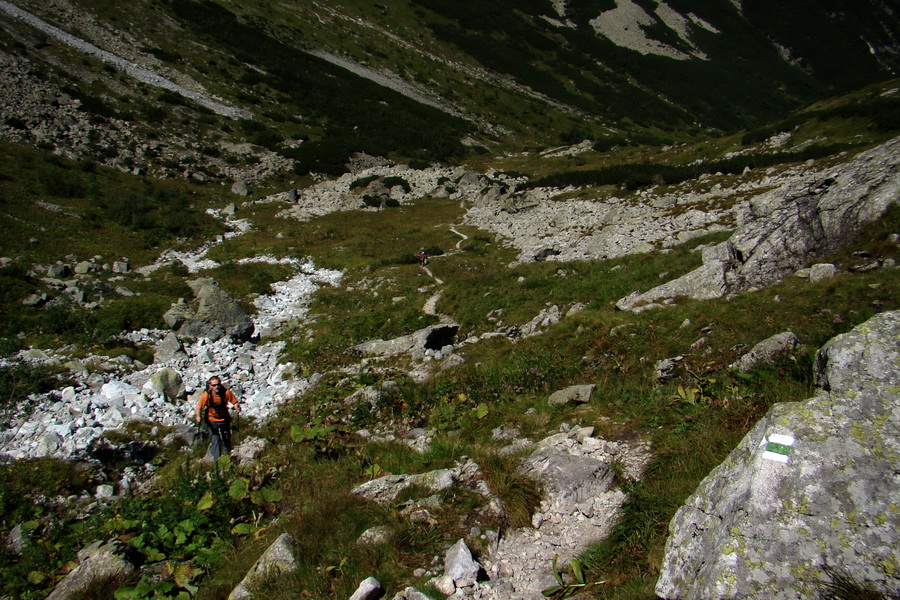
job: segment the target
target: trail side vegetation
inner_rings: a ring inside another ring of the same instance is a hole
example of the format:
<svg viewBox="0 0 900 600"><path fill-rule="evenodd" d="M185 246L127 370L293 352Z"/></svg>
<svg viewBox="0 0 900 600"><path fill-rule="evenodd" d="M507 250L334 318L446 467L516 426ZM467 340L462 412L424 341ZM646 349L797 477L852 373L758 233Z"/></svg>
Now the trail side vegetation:
<svg viewBox="0 0 900 600"><path fill-rule="evenodd" d="M326 215L304 222L285 219L276 203L247 203L240 209L253 228L214 247L208 256L221 265L206 272L245 305L290 273L283 265L240 265L240 259L258 254L304 259L345 273L340 287L322 287L309 308L315 319L284 333L285 359L300 364L301 376L322 375L314 389L286 403L268 423L242 423L237 441L253 434L269 441L268 451L253 465L201 463L203 444L185 450L166 442L166 429L138 422L106 435L109 443L143 442L150 455L73 463L44 458L0 464L0 532L5 537L16 525L30 541L22 555L0 547L0 594L25 600L44 598L76 564L77 551L95 540L119 539L144 571L89 596L102 600L150 598L215 600L226 598L264 549L285 531L298 542L299 570L264 585L267 599L349 597L364 578L374 576L389 590L413 584L428 592L427 579L412 575L460 537L469 537L477 557L488 549L471 528L501 530L530 524L541 490L517 472L518 457L500 455L491 432L503 424L534 440L559 431L563 424L593 426L601 439L650 441L654 458L641 481L618 480L630 497L612 535L579 557L580 582L597 599L652 599L670 519L697 485L774 403L804 400L813 393L812 368L816 348L880 312L898 309L899 269L854 272L859 254L900 261L900 250L890 237L900 231L900 210L894 208L844 252L818 259L838 264L839 276L819 282L792 280L727 300L689 301L637 315L615 311L615 300L700 266L699 245L723 241L728 233L711 234L671 249L607 260L510 265L516 252L492 234L459 224L464 211L456 200L427 198L409 204ZM143 275L134 269L151 264L167 248L190 249L227 231L207 210L237 201L224 187L136 176L10 144L0 144L0 255L16 258L0 270L0 355L5 359L28 346L51 348L77 357L90 353L149 363L152 351L123 342L117 333L141 327L162 327L162 315L174 301L189 294L184 266L173 263ZM873 92L853 107L825 106L758 130L669 148L629 143L578 157L540 162L534 155L499 158L497 168L531 174L545 185L579 185L592 197L636 199L635 187L671 185L707 175L706 186L740 171L788 165L814 158L827 161L871 145L897 132L891 102L881 103ZM461 339L495 330L488 314L501 311L504 323L525 323L550 304L585 308L534 337L516 341L494 337L463 349L464 364L416 384L391 361L341 371L360 362L346 351L365 340L395 338L439 321L421 307L440 289L437 311L459 324ZM441 506L422 522L403 516L408 496L385 508L352 495L350 488L380 475L424 472L452 466L466 456L478 462L509 517L491 524L472 520L481 499L465 488L442 491ZM273 33L214 4L176 0L165 5L206 39L235 44L235 56L249 63L251 40L273 52L264 74L245 77L292 102L303 96L303 72L291 77L286 60L301 59ZM130 297L109 290L111 273L96 275L98 305L92 309L61 303L38 309L22 300L48 290L44 268L69 255L99 263L127 259L133 269L112 283L140 293ZM466 131L457 119L437 119L414 140L378 138L374 131L396 117L379 102L401 105L404 100L372 94L373 126L358 133L375 153L392 144L422 159L463 159L456 144L440 144ZM65 385L64 369L23 370L4 361L0 367L0 410L11 415L32 395ZM763 338L792 330L804 344L794 353L743 375L727 366ZM789 130L811 141L824 131L842 131L817 147L726 158L727 153ZM316 146L322 172L346 151L347 115L330 114ZM153 484L106 505L92 497L98 485L117 479L126 468L152 474ZM545 399L555 390L579 382L598 385L588 405L550 409ZM402 437L418 427L435 431L431 447L417 454L396 439L370 442L355 434L361 429ZM687 356L671 382L659 383L652 374L655 361L678 355ZM361 388L395 382L377 401L349 405L343 400ZM486 42L471 30L448 31L433 23L442 36L472 47ZM390 532L384 543L357 546L361 532L382 525ZM414 262L415 251L424 246L439 284ZM449 3L423 0L415 3L435 15L455 10ZM265 130L233 123L261 142L275 141ZM679 172L689 156L706 156L706 166ZM436 115L417 106L407 113L428 122ZM303 98L323 112L331 109L324 97ZM658 157L653 166L644 166L639 157ZM160 60L175 60L160 47Z"/></svg>

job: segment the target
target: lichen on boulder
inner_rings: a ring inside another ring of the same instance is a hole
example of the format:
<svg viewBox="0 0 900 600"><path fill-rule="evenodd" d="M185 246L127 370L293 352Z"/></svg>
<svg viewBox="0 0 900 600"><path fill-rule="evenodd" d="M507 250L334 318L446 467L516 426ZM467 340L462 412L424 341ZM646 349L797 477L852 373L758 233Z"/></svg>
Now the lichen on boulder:
<svg viewBox="0 0 900 600"><path fill-rule="evenodd" d="M878 315L850 332L832 340L818 352L818 382L829 385L807 401L775 404L724 462L713 470L673 518L656 593L663 598L696 599L764 598L774 600L816 597L825 582L830 581L827 570L836 570L881 593L894 594L900 587L900 511L897 501L897 478L900 462L900 311Z"/></svg>

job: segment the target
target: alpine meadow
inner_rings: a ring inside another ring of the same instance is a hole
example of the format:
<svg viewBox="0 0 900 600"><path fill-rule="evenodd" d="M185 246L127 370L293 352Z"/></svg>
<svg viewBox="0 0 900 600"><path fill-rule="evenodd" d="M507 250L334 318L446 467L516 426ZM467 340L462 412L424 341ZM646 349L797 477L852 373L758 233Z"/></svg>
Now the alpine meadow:
<svg viewBox="0 0 900 600"><path fill-rule="evenodd" d="M544 600L885 600L900 597L900 6L895 0L378 0L131 0L0 0L0 600Z"/></svg>

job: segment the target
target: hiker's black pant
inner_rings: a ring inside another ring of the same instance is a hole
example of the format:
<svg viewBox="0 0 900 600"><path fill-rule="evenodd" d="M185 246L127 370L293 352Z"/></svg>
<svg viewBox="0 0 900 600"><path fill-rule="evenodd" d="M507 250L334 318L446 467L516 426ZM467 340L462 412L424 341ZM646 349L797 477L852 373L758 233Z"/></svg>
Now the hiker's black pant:
<svg viewBox="0 0 900 600"><path fill-rule="evenodd" d="M228 420L219 422L208 420L207 427L210 434L211 440L210 446L207 455L216 461L223 454L230 454L231 448L231 436L230 423Z"/></svg>

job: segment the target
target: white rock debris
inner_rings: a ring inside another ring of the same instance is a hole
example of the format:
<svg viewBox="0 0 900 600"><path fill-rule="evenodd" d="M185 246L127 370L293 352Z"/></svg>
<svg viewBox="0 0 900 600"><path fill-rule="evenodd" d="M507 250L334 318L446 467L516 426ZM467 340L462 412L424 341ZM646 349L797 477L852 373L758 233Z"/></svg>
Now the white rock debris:
<svg viewBox="0 0 900 600"><path fill-rule="evenodd" d="M170 359L148 366L95 356L81 362L85 368L71 370L78 383L63 390L30 397L19 406L18 414L5 424L0 434L0 457L16 459L47 456L70 458L81 457L93 441L107 431L121 427L127 420L142 420L177 427L190 426L195 403L191 393L201 389L209 376L218 375L236 392L242 403L244 416L260 420L268 419L286 399L300 395L315 383L316 377L297 377L298 365L280 362L284 342L234 344L227 337L214 342L201 338ZM300 272L290 280L275 284L272 294L259 297L255 302L260 311L255 320L258 333L273 331L286 321L304 317L308 299L323 283L338 285L341 272L316 269L313 263L289 260ZM188 397L169 398L147 385L153 375L166 367L181 375ZM30 349L19 353L13 360L21 364L65 364L70 358ZM143 329L125 334L126 339L138 345L157 345L168 331ZM256 257L250 261L266 261L272 257ZM189 262L198 269L202 262Z"/></svg>

